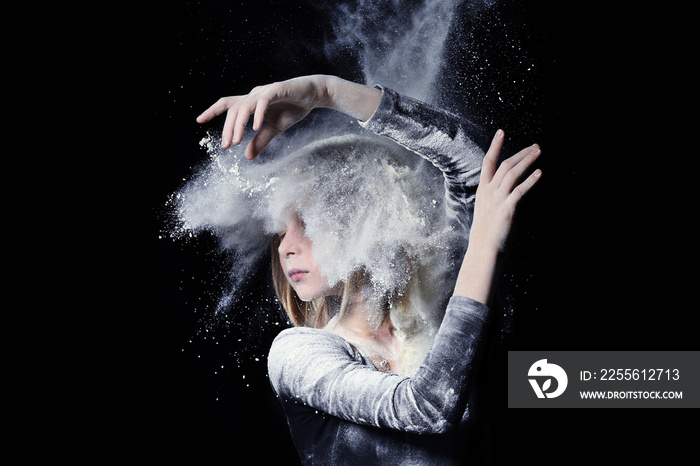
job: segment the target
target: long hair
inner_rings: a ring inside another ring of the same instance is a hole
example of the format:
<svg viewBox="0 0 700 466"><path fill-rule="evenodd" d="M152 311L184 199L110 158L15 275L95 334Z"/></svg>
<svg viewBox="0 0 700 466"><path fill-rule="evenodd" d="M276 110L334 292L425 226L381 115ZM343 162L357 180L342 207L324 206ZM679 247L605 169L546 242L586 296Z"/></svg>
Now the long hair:
<svg viewBox="0 0 700 466"><path fill-rule="evenodd" d="M332 294L305 302L300 299L288 281L278 255L279 236L273 234L271 239L273 283L277 297L293 325L323 328L336 313L340 319L355 299L361 296L372 300L382 313L377 316L387 319L390 312L406 308L412 295L410 290L417 282L413 277L420 259L415 255L425 253L426 225L433 225L434 205L425 172L418 173L408 161L415 161L415 155L385 139L348 134L316 141L298 150L275 178L275 188L270 195L270 217L277 218L282 208L294 208L308 222L310 237L323 243L319 257L330 282L337 283Z"/></svg>
<svg viewBox="0 0 700 466"><path fill-rule="evenodd" d="M286 277L286 273L279 259L278 249L281 242L279 235L275 234L271 238L271 264L273 284L278 299L294 326L303 326L315 328L324 328L336 312L340 319L349 308L352 298L364 288L371 285L370 276L363 270L354 271L342 284L342 293L316 298L310 301L304 301L300 299ZM409 293L404 293L399 290L395 290L388 295L383 297L381 304L384 319L388 318L390 307L406 307L409 303Z"/></svg>

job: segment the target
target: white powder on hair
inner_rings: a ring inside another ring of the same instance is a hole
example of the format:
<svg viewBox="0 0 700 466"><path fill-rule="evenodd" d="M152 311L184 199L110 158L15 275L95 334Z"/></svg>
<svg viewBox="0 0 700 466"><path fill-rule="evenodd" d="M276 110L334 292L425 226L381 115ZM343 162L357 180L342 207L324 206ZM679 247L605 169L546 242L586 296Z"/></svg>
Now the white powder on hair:
<svg viewBox="0 0 700 466"><path fill-rule="evenodd" d="M306 234L314 243L315 258L332 285L345 279L358 270L364 270L371 279L372 288L377 297L396 293L409 295L411 305L407 308L392 307L391 317L403 346L402 363L409 373L419 365L431 343L433 334L442 316L440 302L450 292L441 279L447 267L447 247L451 233L444 210L444 186L442 176L438 170L418 156L387 139L350 134L326 138L289 153L248 161L242 156L244 144L224 151L215 137L205 138L201 143L209 152L209 160L172 199L179 225L175 234L195 234L208 230L218 238L222 249L233 252L237 276L251 268L269 245L268 237L281 229L281 213L290 206L296 210L306 225Z"/></svg>

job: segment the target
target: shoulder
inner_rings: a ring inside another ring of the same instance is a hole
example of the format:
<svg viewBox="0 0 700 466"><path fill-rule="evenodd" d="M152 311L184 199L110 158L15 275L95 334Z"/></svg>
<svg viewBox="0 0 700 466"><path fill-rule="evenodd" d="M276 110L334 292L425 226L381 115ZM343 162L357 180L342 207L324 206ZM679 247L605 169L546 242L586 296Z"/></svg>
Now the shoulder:
<svg viewBox="0 0 700 466"><path fill-rule="evenodd" d="M268 358L268 372L274 388L279 391L285 383L302 375L309 376L318 370L327 371L352 363L361 361L361 356L357 350L341 337L326 330L316 329L305 327L295 327L281 331L273 341Z"/></svg>
<svg viewBox="0 0 700 466"><path fill-rule="evenodd" d="M276 355L281 351L285 351L295 349L299 352L307 350L310 348L319 348L323 347L329 349L333 348L336 349L341 347L344 349L352 348L343 338L335 334L325 330L306 327L293 327L281 331L273 341L270 353Z"/></svg>

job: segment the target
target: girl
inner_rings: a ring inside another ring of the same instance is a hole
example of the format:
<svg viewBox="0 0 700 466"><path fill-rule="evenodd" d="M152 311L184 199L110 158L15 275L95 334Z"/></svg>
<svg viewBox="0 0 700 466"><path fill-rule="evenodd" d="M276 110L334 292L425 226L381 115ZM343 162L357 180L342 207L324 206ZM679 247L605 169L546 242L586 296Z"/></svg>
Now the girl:
<svg viewBox="0 0 700 466"><path fill-rule="evenodd" d="M245 149L245 158L255 159L271 140L307 116L315 108L331 108L358 119L366 130L388 137L426 159L441 170L445 183L446 204L454 232L461 237L461 264L445 314L426 358L411 376L399 375L400 342L392 317L392 308L406 305L410 279L394 289L378 289L375 279L361 267L339 282L326 267L324 247L308 233L301 210L305 201L292 202L281 214L280 229L273 239L273 273L277 295L295 327L282 331L272 344L268 362L270 381L285 410L293 439L304 464L461 464L467 456L464 435L470 424L468 403L489 311L488 306L497 260L508 235L515 209L522 196L534 186L541 174L540 169L518 182L540 153L537 144L523 150L496 166L505 136L499 129L484 156L478 147L479 132L463 119L381 87L369 87L329 76L306 76L255 88L247 95L222 98L197 118L201 124L226 111L221 145L241 144L249 117L257 133ZM366 142L344 140L318 145L307 151L310 157L331 157L347 148L343 156L352 157L355 146Z"/></svg>

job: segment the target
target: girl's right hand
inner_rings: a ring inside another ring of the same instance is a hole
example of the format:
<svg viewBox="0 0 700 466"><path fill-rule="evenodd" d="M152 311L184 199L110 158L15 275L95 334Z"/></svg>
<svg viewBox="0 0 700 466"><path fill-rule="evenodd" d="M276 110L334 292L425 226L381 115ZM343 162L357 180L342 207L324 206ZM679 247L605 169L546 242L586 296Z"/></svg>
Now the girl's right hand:
<svg viewBox="0 0 700 466"><path fill-rule="evenodd" d="M254 114L253 129L259 131L251 141L245 151L246 158L254 160L272 139L303 119L314 108L328 105L328 89L326 77L318 75L301 77L256 87L246 95L223 97L200 115L196 120L200 123L205 123L225 112L227 113L222 135L222 146L227 149L232 144L241 144L246 124Z"/></svg>
<svg viewBox="0 0 700 466"><path fill-rule="evenodd" d="M320 75L314 75L295 78L289 80L256 87L247 95L224 97L220 99L196 119L200 123L204 123L225 112L227 113L222 135L222 146L227 149L232 144L240 144L243 139L245 127L250 117L254 116L253 129L259 131L253 138L245 150L245 157L251 160L258 156L262 151L275 137L303 119L315 108L324 107L331 108L361 120L367 120L377 108L381 95L381 90L332 76Z"/></svg>

